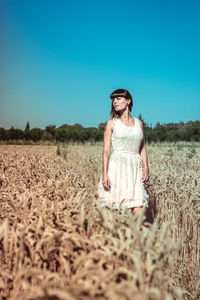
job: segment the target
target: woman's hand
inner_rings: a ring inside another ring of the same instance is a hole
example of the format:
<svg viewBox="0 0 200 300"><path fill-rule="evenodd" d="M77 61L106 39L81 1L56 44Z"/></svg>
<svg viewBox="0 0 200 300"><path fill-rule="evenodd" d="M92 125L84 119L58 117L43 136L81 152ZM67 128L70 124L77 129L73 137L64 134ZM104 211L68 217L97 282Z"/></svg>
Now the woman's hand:
<svg viewBox="0 0 200 300"><path fill-rule="evenodd" d="M102 183L105 190L110 190L110 180L108 175L104 175L102 179Z"/></svg>
<svg viewBox="0 0 200 300"><path fill-rule="evenodd" d="M143 169L142 176L142 182L145 182L149 180L149 171L148 167L147 167Z"/></svg>

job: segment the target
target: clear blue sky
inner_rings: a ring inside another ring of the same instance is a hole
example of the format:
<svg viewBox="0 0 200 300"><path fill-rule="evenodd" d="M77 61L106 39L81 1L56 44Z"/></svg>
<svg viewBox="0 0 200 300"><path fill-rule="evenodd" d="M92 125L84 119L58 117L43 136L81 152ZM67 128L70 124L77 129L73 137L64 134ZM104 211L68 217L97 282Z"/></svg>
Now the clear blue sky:
<svg viewBox="0 0 200 300"><path fill-rule="evenodd" d="M24 129L28 120L31 127L45 128L46 125L53 124L58 127L65 123L71 124L79 123L86 127L93 126L97 127L99 123L106 121L109 117L111 103L109 95L114 89L121 88L128 89L134 98L134 105L132 115L136 117L141 113L146 122L154 126L158 120L161 123L198 120L200 115L200 0L167 0L163 1L145 0L106 0L97 1L91 0L0 0L0 23L1 33L0 62L1 66L0 85L1 90L0 107L0 127L8 128L12 126Z"/></svg>

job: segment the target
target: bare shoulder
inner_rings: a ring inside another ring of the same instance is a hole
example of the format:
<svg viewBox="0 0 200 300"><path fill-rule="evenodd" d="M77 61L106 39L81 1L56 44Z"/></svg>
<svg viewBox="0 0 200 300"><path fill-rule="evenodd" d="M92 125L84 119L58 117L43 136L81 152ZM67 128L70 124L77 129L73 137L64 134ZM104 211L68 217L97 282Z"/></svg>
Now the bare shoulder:
<svg viewBox="0 0 200 300"><path fill-rule="evenodd" d="M143 121L139 119L138 119L140 126L143 132L144 129L143 128Z"/></svg>
<svg viewBox="0 0 200 300"><path fill-rule="evenodd" d="M138 119L139 123L141 128L143 128L143 125L142 120Z"/></svg>
<svg viewBox="0 0 200 300"><path fill-rule="evenodd" d="M105 131L108 130L109 130L113 131L114 125L114 120L112 119L110 119L106 121L105 124Z"/></svg>

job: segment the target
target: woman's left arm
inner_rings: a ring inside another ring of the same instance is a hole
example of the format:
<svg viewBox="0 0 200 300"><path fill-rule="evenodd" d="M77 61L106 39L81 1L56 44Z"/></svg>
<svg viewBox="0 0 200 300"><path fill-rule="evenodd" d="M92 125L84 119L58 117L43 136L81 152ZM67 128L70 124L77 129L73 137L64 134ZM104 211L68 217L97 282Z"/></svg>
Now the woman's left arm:
<svg viewBox="0 0 200 300"><path fill-rule="evenodd" d="M148 161L148 157L146 149L145 140L144 135L143 124L141 120L139 120L141 128L143 133L143 137L140 148L140 153L143 163L143 169L142 178L142 182L148 181L149 179L149 170Z"/></svg>

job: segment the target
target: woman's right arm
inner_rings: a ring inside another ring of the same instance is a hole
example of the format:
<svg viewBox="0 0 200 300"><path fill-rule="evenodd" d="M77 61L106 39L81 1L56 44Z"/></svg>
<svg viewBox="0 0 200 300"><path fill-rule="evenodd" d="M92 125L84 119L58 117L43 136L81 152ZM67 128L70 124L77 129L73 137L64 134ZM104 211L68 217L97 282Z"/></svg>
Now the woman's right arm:
<svg viewBox="0 0 200 300"><path fill-rule="evenodd" d="M106 124L104 132L104 139L103 158L102 178L102 183L105 189L108 190L110 189L110 180L108 174L108 167L109 159L111 148L111 138L113 130L114 125L112 119L111 119L107 121Z"/></svg>

